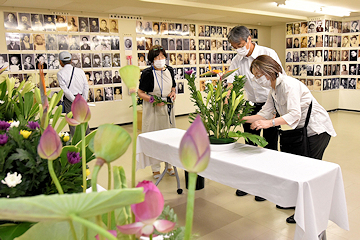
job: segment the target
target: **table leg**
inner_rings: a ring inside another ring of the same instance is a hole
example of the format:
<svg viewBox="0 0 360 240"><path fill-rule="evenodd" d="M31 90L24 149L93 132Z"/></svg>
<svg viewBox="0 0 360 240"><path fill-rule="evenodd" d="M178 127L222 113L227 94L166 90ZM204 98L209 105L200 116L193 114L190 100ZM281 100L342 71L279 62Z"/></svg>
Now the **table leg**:
<svg viewBox="0 0 360 240"><path fill-rule="evenodd" d="M165 168L163 172L161 174L159 178L156 182L155 185L157 186L162 179L166 173L168 169L168 164L169 163L165 162Z"/></svg>
<svg viewBox="0 0 360 240"><path fill-rule="evenodd" d="M180 187L180 181L177 169L174 165L173 167L175 172L175 174L177 181L177 192L178 194L182 194L183 191Z"/></svg>
<svg viewBox="0 0 360 240"><path fill-rule="evenodd" d="M319 236L319 240L327 240L326 234L326 230L324 230Z"/></svg>

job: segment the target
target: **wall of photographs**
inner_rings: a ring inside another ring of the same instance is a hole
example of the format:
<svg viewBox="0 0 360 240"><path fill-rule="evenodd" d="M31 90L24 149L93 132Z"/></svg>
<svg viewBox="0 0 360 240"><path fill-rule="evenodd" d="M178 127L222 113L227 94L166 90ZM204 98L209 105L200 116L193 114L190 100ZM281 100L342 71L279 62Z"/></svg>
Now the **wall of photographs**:
<svg viewBox="0 0 360 240"><path fill-rule="evenodd" d="M184 94L188 90L184 75L185 72L191 69L196 72L198 77L202 74L209 70L209 63L212 68L219 69L223 68L228 69L232 60L236 53L227 41L227 35L231 28L230 26L220 26L197 24L148 21L137 21L136 25L138 66L143 69L151 65L147 58L147 51L154 45L160 45L165 49L168 54L168 58L166 59L166 63L174 68L177 85L177 94ZM199 79L198 86L201 91L205 90L206 81L209 81L216 85L216 76L214 77L203 77ZM258 35L258 29L250 29L252 37L257 43Z"/></svg>
<svg viewBox="0 0 360 240"><path fill-rule="evenodd" d="M9 76L18 79L18 84L24 80L29 80L38 84L38 78L37 71L39 62L43 64L46 82L46 86L56 92L60 90L57 78L57 73L61 68L58 57L60 52L64 50L69 51L72 55L72 66L84 69L90 88L88 102L117 101L122 100L122 82L118 70L121 65L120 56L119 26L118 19L114 19L90 17L57 15L33 13L11 12L4 12L4 22L7 53L0 53L0 68L7 67ZM124 40L126 44L125 50L131 50L133 45Z"/></svg>
<svg viewBox="0 0 360 240"><path fill-rule="evenodd" d="M288 75L292 75L307 85L310 90L323 91L338 89L360 89L360 56L359 33L359 20L346 21L342 21L331 19L324 19L311 19L306 22L296 22L286 24L286 64L285 68Z"/></svg>

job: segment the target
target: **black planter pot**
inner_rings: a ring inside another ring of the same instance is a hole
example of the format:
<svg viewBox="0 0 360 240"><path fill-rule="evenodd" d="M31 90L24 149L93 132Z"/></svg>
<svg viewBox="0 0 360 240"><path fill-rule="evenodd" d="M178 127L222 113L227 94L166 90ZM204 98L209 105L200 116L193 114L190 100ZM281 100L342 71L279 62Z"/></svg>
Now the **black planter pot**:
<svg viewBox="0 0 360 240"><path fill-rule="evenodd" d="M210 144L227 144L232 143L236 141L236 139L232 138L216 138L216 137L212 135L210 136L209 137Z"/></svg>
<svg viewBox="0 0 360 240"><path fill-rule="evenodd" d="M197 179L196 184L195 190L200 190L204 188L205 181L204 177L198 175ZM186 189L188 189L188 172L184 170L185 174L185 179Z"/></svg>

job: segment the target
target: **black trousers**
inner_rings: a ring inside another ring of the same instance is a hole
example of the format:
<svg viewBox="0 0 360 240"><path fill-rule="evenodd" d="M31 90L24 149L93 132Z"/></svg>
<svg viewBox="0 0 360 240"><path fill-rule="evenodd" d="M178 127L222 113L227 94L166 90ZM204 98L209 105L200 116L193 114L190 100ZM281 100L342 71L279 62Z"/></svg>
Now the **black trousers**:
<svg viewBox="0 0 360 240"><path fill-rule="evenodd" d="M329 143L331 136L326 132L322 133L321 134L308 137L310 149L310 157L313 158L320 160L322 160L323 155L325 150Z"/></svg>
<svg viewBox="0 0 360 240"><path fill-rule="evenodd" d="M272 128L264 129L263 130L263 136L268 143L268 144L265 148L274 150L278 150L278 127L270 127ZM251 124L249 123L245 123L244 125L243 123L244 132L252 133L253 134L260 135L261 130L252 130L250 127ZM252 113L251 111L251 115L255 115L260 111L262 107L265 103L257 103L258 104L255 104ZM246 144L253 145L255 146L255 144L251 142L247 141L246 140Z"/></svg>
<svg viewBox="0 0 360 240"><path fill-rule="evenodd" d="M65 112L67 115L70 111L71 113L71 108L72 102L69 100L64 96L63 99ZM74 136L76 127L74 126L69 125L70 133L71 136ZM89 123L86 130L86 135L90 133Z"/></svg>

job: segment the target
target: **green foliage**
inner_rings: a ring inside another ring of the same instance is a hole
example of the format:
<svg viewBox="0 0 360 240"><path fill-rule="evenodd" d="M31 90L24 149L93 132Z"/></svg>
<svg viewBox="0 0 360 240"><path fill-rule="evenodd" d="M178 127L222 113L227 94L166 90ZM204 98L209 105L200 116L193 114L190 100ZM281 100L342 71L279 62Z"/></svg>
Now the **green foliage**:
<svg viewBox="0 0 360 240"><path fill-rule="evenodd" d="M0 225L0 239L5 240L12 240L15 238L20 236L24 233L30 228L34 225L34 223L26 222L18 224L6 224Z"/></svg>
<svg viewBox="0 0 360 240"><path fill-rule="evenodd" d="M246 80L245 76L235 76L234 82L233 82L231 87L224 86L223 80L227 77L225 75L219 80L215 86L210 83L207 83L205 91L206 96L204 98L199 90L197 90L195 83L195 75L184 75L188 81L189 89L191 93L191 100L196 107L196 112L191 114L190 115L190 122L194 121L195 117L199 114L210 137L212 135L218 139L224 139L232 137L245 137L256 144L264 142L259 140L259 137L251 137L247 135L236 135L232 134L237 126L239 126L245 122L240 119L250 114L252 107L244 98L244 92L243 88L245 84Z"/></svg>

